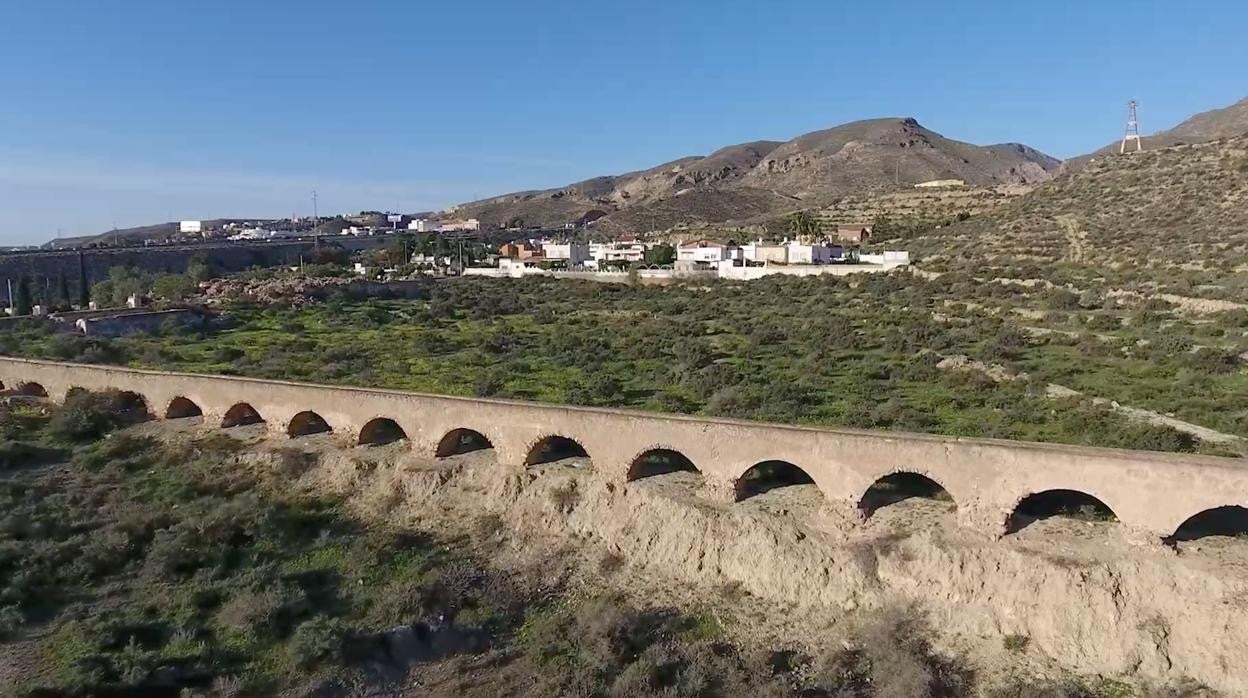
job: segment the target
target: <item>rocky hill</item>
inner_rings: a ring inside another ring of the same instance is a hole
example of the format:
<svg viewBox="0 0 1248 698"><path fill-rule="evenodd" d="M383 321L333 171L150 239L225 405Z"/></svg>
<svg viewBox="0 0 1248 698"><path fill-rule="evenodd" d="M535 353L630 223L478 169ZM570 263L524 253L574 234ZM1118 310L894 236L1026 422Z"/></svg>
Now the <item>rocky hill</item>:
<svg viewBox="0 0 1248 698"><path fill-rule="evenodd" d="M980 186L1048 181L1061 162L1022 144L979 146L952 140L923 127L914 118L887 118L855 122L807 134L786 142L760 141L726 147L706 156L681 158L647 170L595 178L556 189L513 193L457 206L458 215L478 217L487 228L521 220L526 225L555 226L570 222L602 221L596 224L620 232L641 232L683 224L728 223L825 204L846 195L893 191L933 179L959 179Z"/></svg>

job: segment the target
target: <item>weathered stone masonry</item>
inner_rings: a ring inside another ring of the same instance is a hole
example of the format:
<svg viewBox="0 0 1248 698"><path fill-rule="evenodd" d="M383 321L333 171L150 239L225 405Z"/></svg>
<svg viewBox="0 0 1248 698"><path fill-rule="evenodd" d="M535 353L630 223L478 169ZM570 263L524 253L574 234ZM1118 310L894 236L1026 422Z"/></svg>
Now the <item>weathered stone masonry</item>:
<svg viewBox="0 0 1248 698"><path fill-rule="evenodd" d="M873 482L897 471L925 475L943 486L955 500L961 523L994 535L1002 533L1011 511L1029 494L1058 489L1088 493L1108 505L1131 534L1156 539L1172 534L1186 519L1208 509L1231 505L1248 506L1248 466L1238 459L900 433L805 427L501 400L460 398L408 392L50 362L0 357L0 380L6 389L39 392L59 401L73 388L126 390L143 397L155 418L183 416L188 408L201 410L206 424L217 425L240 405L250 405L273 431L286 435L297 414L296 425L307 422L309 411L320 417L338 437L357 443L365 426L377 419L393 419L417 451L433 457L442 438L455 429L472 429L489 439L501 464L522 467L534 446L549 436L563 436L578 442L591 458L596 472L623 485L633 460L653 449L671 449L689 458L706 478L711 491L728 492L749 468L763 461L787 461L805 470L833 505L854 509Z"/></svg>

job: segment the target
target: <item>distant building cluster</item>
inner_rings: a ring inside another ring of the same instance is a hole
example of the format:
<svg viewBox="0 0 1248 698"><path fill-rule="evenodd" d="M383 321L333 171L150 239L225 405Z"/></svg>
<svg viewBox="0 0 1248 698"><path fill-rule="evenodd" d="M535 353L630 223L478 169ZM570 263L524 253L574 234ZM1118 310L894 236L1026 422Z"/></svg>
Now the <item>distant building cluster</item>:
<svg viewBox="0 0 1248 698"><path fill-rule="evenodd" d="M742 244L699 239L677 244L666 256L649 254L658 245L629 237L610 242L582 243L538 239L509 242L499 247L497 268L510 273L522 273L524 269L584 271L621 271L636 266L684 271L708 271L731 267L844 265L861 261L856 248L870 240L871 226L839 226L835 234L816 240L787 239L779 242L754 241ZM890 263L904 261L895 253L888 253Z"/></svg>
<svg viewBox="0 0 1248 698"><path fill-rule="evenodd" d="M407 229L411 231L428 233L449 232L475 232L480 230L480 223L478 219L454 220L441 220L421 218L416 218L408 224Z"/></svg>

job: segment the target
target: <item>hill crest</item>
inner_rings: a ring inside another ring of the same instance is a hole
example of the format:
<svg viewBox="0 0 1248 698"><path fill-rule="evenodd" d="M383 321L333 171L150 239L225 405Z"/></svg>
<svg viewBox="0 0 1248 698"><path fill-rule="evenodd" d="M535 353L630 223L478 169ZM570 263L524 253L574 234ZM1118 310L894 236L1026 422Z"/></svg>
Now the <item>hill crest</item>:
<svg viewBox="0 0 1248 698"><path fill-rule="evenodd" d="M935 179L960 179L977 186L1048 181L1061 162L1025 145L1014 143L981 146L950 139L926 128L912 117L892 117L857 121L801 135L785 142L762 140L727 146L704 156L683 157L645 170L597 177L557 188L516 192L454 206L457 215L479 218L486 227L514 224L549 227L601 221L600 225L618 232L643 232L687 224L726 223L823 205L846 195L892 191Z"/></svg>

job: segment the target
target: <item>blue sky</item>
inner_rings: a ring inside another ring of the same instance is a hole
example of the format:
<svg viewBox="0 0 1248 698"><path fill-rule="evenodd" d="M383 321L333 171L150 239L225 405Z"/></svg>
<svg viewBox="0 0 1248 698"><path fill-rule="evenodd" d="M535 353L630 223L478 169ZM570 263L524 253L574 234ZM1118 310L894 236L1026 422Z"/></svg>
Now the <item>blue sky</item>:
<svg viewBox="0 0 1248 698"><path fill-rule="evenodd" d="M1120 136L1126 99L1138 97L1142 131L1150 132L1248 95L1248 3L1238 0L1108 2L1103 0L908 2L637 0L626 4L558 1L502 2L220 0L215 2L0 0L0 244L19 244L170 219L310 214L310 190L318 189L322 213L378 209L423 210L513 190L559 185L598 174L626 171L752 139L779 139L861 118L907 115L950 137L982 144L1019 140L1060 157L1087 152Z"/></svg>

